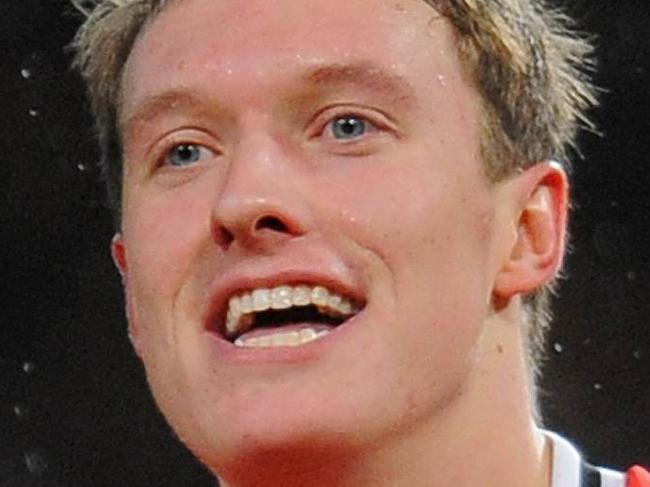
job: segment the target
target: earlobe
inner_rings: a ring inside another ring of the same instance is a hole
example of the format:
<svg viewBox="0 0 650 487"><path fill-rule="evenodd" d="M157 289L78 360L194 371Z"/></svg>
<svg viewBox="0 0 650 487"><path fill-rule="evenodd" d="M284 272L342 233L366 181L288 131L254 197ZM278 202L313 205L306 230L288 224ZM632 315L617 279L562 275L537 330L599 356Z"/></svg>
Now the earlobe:
<svg viewBox="0 0 650 487"><path fill-rule="evenodd" d="M493 291L495 296L499 302L506 302L517 294L530 294L551 281L560 269L564 253L568 199L568 184L566 175L560 166L554 163L541 163L528 170L517 178L520 210L516 220L516 238L510 254L498 274Z"/></svg>
<svg viewBox="0 0 650 487"><path fill-rule="evenodd" d="M120 273L124 281L124 279L128 268L127 261L126 250L121 233L117 232L113 237L111 244L111 252L113 261Z"/></svg>
<svg viewBox="0 0 650 487"><path fill-rule="evenodd" d="M114 236L111 243L111 251L113 260L121 276L125 294L126 304L126 310L129 326L129 337L132 344L137 355L141 356L139 341L139 333L137 325L137 319L136 308L129 288L128 269L128 263L126 247L124 243L122 235L118 232Z"/></svg>

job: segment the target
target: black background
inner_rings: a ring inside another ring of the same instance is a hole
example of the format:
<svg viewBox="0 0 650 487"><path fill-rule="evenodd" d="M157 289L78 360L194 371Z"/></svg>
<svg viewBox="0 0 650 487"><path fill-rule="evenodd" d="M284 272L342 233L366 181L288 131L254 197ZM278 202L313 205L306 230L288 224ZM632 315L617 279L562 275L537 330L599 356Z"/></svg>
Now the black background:
<svg viewBox="0 0 650 487"><path fill-rule="evenodd" d="M128 344L120 284L108 253L113 224L98 179L97 154L79 80L67 67L71 57L64 49L81 21L64 0L0 0L0 246L2 312L0 316L0 486L210 486L209 477L174 439L149 397L141 367ZM573 438L592 462L622 468L633 462L650 464L650 234L648 185L650 177L648 130L650 41L650 3L646 0L584 0L568 4L586 30L598 34L600 72L596 82L605 89L601 108L593 115L605 137L585 134L580 141L585 160L578 160L573 178L574 200L571 228L574 249L566 261L567 278L556 304L550 356L541 391L545 424Z"/></svg>

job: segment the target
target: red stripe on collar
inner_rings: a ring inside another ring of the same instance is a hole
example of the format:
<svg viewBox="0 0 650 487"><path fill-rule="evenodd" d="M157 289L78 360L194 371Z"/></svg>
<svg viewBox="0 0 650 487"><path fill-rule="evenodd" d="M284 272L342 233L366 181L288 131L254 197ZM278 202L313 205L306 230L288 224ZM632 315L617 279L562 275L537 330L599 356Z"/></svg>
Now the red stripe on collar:
<svg viewBox="0 0 650 487"><path fill-rule="evenodd" d="M650 487L650 471L647 470L639 466L634 466L627 471L627 487Z"/></svg>

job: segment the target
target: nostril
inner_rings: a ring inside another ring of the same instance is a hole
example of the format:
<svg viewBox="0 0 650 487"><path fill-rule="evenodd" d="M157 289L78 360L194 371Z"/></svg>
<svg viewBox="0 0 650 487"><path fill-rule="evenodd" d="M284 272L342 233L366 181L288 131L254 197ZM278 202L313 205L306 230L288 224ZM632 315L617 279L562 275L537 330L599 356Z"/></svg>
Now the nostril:
<svg viewBox="0 0 650 487"><path fill-rule="evenodd" d="M276 217L272 216L266 216L261 218L257 221L253 230L258 231L264 229L272 230L276 232L285 233L289 233L289 229L286 224Z"/></svg>
<svg viewBox="0 0 650 487"><path fill-rule="evenodd" d="M215 228L214 232L214 238L219 245L224 249L230 246L230 244L234 241L235 237L233 233L225 227L220 225Z"/></svg>

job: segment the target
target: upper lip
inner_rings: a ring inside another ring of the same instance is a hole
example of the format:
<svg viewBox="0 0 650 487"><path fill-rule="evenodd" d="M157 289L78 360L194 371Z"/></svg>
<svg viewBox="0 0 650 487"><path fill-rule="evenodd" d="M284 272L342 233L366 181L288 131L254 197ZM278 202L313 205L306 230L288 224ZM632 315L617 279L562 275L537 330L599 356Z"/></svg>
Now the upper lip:
<svg viewBox="0 0 650 487"><path fill-rule="evenodd" d="M211 331L218 332L221 336L225 336L225 316L228 309L228 302L231 297L242 292L263 288L271 289L277 286L303 284L315 286L319 285L348 298L352 298L356 303L365 304L366 299L359 286L352 282L346 277L316 271L292 269L293 270L283 270L256 276L242 274L229 277L222 276L216 280L211 289L209 301L204 321L205 327Z"/></svg>

